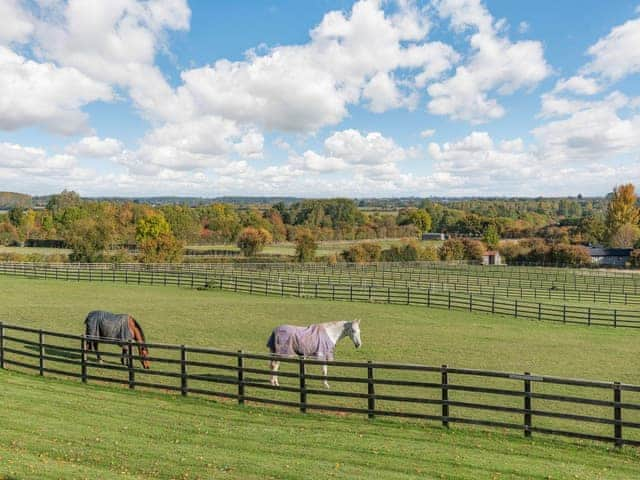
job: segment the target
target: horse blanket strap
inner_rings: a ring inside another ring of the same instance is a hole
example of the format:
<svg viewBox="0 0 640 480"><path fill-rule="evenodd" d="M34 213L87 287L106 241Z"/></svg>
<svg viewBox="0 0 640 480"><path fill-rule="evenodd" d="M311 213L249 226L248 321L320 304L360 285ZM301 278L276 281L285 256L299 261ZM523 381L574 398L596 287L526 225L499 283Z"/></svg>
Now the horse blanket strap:
<svg viewBox="0 0 640 480"><path fill-rule="evenodd" d="M125 314L115 314L104 311L91 311L88 315L85 321L86 327L86 335L92 337L97 337L111 339L126 342L133 340L133 336L128 324L129 315Z"/></svg>
<svg viewBox="0 0 640 480"><path fill-rule="evenodd" d="M267 346L273 353L284 355L297 355L309 357L317 357L328 360L333 360L335 346L324 327L320 325L313 325L306 327L283 325L274 329Z"/></svg>

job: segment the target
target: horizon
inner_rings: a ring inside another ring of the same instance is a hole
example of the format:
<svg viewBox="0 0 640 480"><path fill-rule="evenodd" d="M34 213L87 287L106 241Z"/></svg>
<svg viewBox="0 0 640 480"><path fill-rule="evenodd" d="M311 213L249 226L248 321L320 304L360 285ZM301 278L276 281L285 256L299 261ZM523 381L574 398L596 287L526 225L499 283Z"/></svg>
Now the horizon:
<svg viewBox="0 0 640 480"><path fill-rule="evenodd" d="M11 20L0 36L0 190L25 191L40 197L69 188L85 198L205 197L386 198L526 198L605 197L615 185L640 182L640 0L623 0L610 4L589 0L580 3L581 19L577 21L576 6L566 2L511 2L503 0L327 0L312 2L250 0L223 5L199 0L173 0L108 2L0 0L0 12Z"/></svg>

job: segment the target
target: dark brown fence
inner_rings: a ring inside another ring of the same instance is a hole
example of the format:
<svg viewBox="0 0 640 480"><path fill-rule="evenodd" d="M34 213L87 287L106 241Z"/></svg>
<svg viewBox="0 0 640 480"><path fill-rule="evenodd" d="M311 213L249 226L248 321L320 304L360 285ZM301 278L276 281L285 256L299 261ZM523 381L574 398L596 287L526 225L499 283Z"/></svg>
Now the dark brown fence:
<svg viewBox="0 0 640 480"><path fill-rule="evenodd" d="M152 370L138 368L137 344L129 342L124 349L124 365L118 364L122 354L104 350L112 342L102 341L102 354L107 360L99 364L87 347L87 337L4 324L0 323L0 368L35 372L41 376L50 375L76 378L84 382L109 382L135 388L157 389L188 395L201 395L233 399L242 404L249 402L296 408L302 411L334 411L366 415L370 418L377 416L398 417L436 421L447 427L454 423L477 425L520 431L527 437L534 433L551 434L624 445L640 446L640 385L561 378L553 376L432 366L378 362L328 362L329 372L327 380L338 388L329 390L319 387L323 377L316 372L324 362L308 358L279 358L275 356L178 345L147 343L151 353ZM266 363L276 357L286 366L279 372L281 387L273 387L268 380L271 373Z"/></svg>
<svg viewBox="0 0 640 480"><path fill-rule="evenodd" d="M501 298L495 295L478 295L462 292L445 292L427 288L364 286L359 285L278 281L252 277L250 273L231 275L208 271L191 271L108 269L109 265L96 268L71 264L10 264L0 263L0 273L24 276L31 278L54 279L69 281L121 282L128 284L161 285L172 285L203 289L216 289L254 294L364 302L423 306L429 308L437 308L506 315L524 319L572 324L635 328L640 328L640 311L599 308L526 301L515 299Z"/></svg>

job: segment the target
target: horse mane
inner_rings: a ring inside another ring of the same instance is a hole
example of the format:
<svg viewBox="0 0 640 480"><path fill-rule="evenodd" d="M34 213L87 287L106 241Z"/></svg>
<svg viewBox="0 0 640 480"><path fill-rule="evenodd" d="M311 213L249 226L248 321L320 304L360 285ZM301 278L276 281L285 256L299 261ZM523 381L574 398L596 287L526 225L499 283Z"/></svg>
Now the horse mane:
<svg viewBox="0 0 640 480"><path fill-rule="evenodd" d="M131 317L132 321L133 319L134 324L139 331L143 342L146 342L146 340L144 332L142 328L138 322L134 317Z"/></svg>

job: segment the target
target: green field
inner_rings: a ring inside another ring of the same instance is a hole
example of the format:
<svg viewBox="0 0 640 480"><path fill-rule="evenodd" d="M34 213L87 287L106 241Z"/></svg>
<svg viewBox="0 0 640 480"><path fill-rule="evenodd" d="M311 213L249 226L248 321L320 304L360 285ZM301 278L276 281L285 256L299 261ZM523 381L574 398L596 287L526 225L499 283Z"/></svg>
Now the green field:
<svg viewBox="0 0 640 480"><path fill-rule="evenodd" d="M637 359L640 331L605 327L584 327L418 307L271 297L172 287L25 279L0 275L0 320L9 323L76 334L83 334L83 320L89 310L98 309L132 313L145 328L149 342L207 346L234 351L265 352L265 342L272 328L281 323L303 324L357 318L362 320L363 349L356 350L346 340L337 347L337 360L369 360L497 370L626 382L640 384ZM540 454L532 454L540 463L539 475L533 467L530 478L544 478L546 456L562 460L562 464L549 463L550 478L626 478L619 471L605 470L616 459L640 469L636 450L627 446L619 457L610 457L606 445L576 447L572 440L544 439L536 434L534 444L520 439L520 434L503 431L487 432L453 424L453 433L445 433L433 422L377 419L374 426L386 429L375 435L396 439L400 444L384 448L393 459L380 458L381 465L369 460L358 466L362 471L332 471L347 478L372 475L368 468L379 469L393 479L397 464L412 467L398 477L427 472L444 474L442 478L473 478L473 466L479 461L485 477L516 478L528 472L524 452L540 448ZM226 404L224 412L237 421L247 410L277 429L264 437L258 430L253 445L265 437L272 444L278 428L284 429L283 435L293 435L289 422L301 424L306 420L294 411L275 408L244 409ZM367 446L349 443L347 431L375 428L361 416L313 416L307 428L312 431L314 422L337 429L330 441L352 445L356 452L367 452ZM150 396L179 418L194 405L213 406L212 416L219 419L215 409L224 407L210 402ZM216 471L221 478L258 478L259 452L254 452L250 464L234 463L229 472ZM17 384L14 395L20 396L21 386L32 382L53 389L80 389L89 396L98 394L77 384L46 382L15 374L9 377ZM88 468L74 448L61 445L45 455L66 454L71 461L59 468ZM27 435L42 414L34 411L16 423L12 435ZM578 405L572 413L596 416L611 416L607 408ZM292 456L299 460L290 478L299 478L301 468L313 468L313 461L292 451ZM23 468L27 458L37 458L36 445L19 447L25 456L15 461L16 468ZM566 420L536 419L534 424L554 428L569 428ZM433 448L433 460L414 463L414 453L421 448ZM131 455L146 475L156 466L151 459ZM507 421L514 418L491 412L471 412L475 417ZM592 425L584 432L611 435L611 427ZM339 399L315 396L312 400L334 405L350 405ZM455 392L455 399L474 402L480 398L473 393ZM187 430L192 431L205 421L186 415ZM41 433L56 446L55 423ZM27 396L37 394L37 387L24 386L26 403L40 403ZM126 395L126 402L135 397L125 392L99 389L100 395ZM602 463L594 461L585 466L585 459L595 459L590 449L608 457ZM572 395L585 394L568 386L552 392ZM81 444L86 438L74 430L63 433ZM81 413L78 422L94 426L95 418ZM211 473L192 465L193 476L211 477ZM356 391L359 385L332 385L335 390ZM124 441L121 429L114 427L112 441ZM632 411L624 416L626 421L640 421L640 415ZM501 387L498 381L480 379L479 385ZM626 393L624 401L639 403L640 396ZM625 431L626 438L640 438L640 432ZM398 373L397 379L416 379L410 373ZM329 374L345 374L344 369L332 367ZM443 448L443 443L454 442L453 451ZM292 449L302 448L293 441L285 443ZM75 412L76 404L60 401ZM178 423L170 416L165 417L167 424ZM281 384L286 385L293 380L281 378ZM535 391L550 392L542 385ZM261 360L253 367L266 367ZM160 442L155 448L170 448ZM224 449L218 444L219 459ZM183 443L185 434L176 433ZM405 393L398 388L390 394ZM220 469L220 460L211 463ZM166 368L157 362L153 368ZM116 348L104 348L116 353Z"/></svg>
<svg viewBox="0 0 640 480"><path fill-rule="evenodd" d="M638 450L572 444L551 439L529 440L501 432L487 432L470 428L447 431L441 427L420 423L401 423L376 419L371 421L349 416L283 413L264 408L239 407L225 403L100 387L5 372L0 372L0 422L2 426L0 446L0 480L150 479L288 479L311 478L361 479L412 479L435 478L472 480L488 478L513 479L635 479L640 465Z"/></svg>

